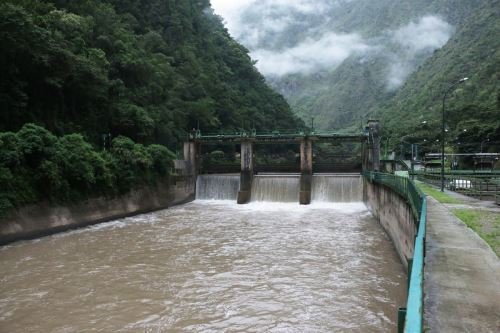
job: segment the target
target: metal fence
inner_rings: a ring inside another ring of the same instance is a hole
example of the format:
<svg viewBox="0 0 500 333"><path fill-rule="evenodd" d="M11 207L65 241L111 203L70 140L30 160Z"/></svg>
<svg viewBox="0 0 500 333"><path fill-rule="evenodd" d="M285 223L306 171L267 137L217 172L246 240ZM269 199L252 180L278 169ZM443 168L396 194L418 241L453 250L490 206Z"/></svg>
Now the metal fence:
<svg viewBox="0 0 500 333"><path fill-rule="evenodd" d="M449 172L445 173L445 188L462 194L481 199L495 200L496 195L500 194L500 173L489 173L463 172ZM440 187L441 185L441 174L437 172L414 172L411 176L415 176L418 180Z"/></svg>
<svg viewBox="0 0 500 333"><path fill-rule="evenodd" d="M363 175L369 181L384 185L391 189L407 200L412 210L417 228L417 236L415 240L413 259L412 258L409 279L409 288L406 308L400 309L398 324L398 332L413 333L421 333L423 330L423 287L424 265L424 252L426 228L427 202L424 194L410 179L390 174L371 172L364 172Z"/></svg>

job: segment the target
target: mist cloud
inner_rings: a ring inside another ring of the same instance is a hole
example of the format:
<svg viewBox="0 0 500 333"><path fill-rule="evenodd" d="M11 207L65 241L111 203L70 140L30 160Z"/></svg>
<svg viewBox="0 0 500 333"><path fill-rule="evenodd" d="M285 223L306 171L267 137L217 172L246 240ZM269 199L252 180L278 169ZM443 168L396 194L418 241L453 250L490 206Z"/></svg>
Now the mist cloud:
<svg viewBox="0 0 500 333"><path fill-rule="evenodd" d="M404 83L406 79L419 64L419 59L424 59L435 50L440 48L448 41L454 30L452 26L437 16L426 16L421 18L416 22L412 22L405 26L391 33L391 41L396 45L397 51L390 54L389 58L391 63L387 80L387 87L391 90L398 88Z"/></svg>
<svg viewBox="0 0 500 333"><path fill-rule="evenodd" d="M329 19L328 11L343 3L354 0L335 0L331 1L309 0L240 0L236 1L220 0L212 0L212 5L216 13L222 16L230 33L251 51L251 56L258 61L256 66L266 76L280 76L297 73L309 74L315 71L327 69L333 70L352 54L366 51L369 47L357 33L337 33L329 30L325 26ZM283 40L283 34L288 36L289 40ZM297 30L297 34L290 33Z"/></svg>
<svg viewBox="0 0 500 333"><path fill-rule="evenodd" d="M400 87L411 73L435 50L441 48L449 39L453 32L453 27L439 17L431 15L424 16L397 29L385 32L375 37L365 38L356 31L332 31L331 25L336 9L345 4L357 0L212 0L212 5L216 13L222 16L231 35L248 48L253 59L257 60L257 68L267 77L279 77L297 73L309 74L323 70L333 70L349 57L356 56L366 58L383 56L387 63L386 77L380 77L390 91Z"/></svg>
<svg viewBox="0 0 500 333"><path fill-rule="evenodd" d="M317 39L308 38L303 42L293 47L278 51L261 49L250 52L253 58L258 59L257 68L266 75L275 76L281 76L289 74L300 73L309 74L319 70L327 69L331 70L335 68L351 55L357 52L364 52L370 48L358 34L345 34L341 35L334 33L327 33Z"/></svg>
<svg viewBox="0 0 500 333"><path fill-rule="evenodd" d="M393 34L393 39L408 50L409 52L414 53L424 50L433 50L442 47L449 39L453 31L453 27L442 19L436 16L424 16L416 22L412 22L405 26L397 30Z"/></svg>
<svg viewBox="0 0 500 333"><path fill-rule="evenodd" d="M263 39L268 39L270 34L284 31L301 23L297 21L297 15L305 16L310 15L317 15L326 11L333 6L334 3L344 1L353 1L351 0L337 0L326 3L319 0L211 0L212 6L217 14L223 17L227 28L231 34L248 48L257 48Z"/></svg>

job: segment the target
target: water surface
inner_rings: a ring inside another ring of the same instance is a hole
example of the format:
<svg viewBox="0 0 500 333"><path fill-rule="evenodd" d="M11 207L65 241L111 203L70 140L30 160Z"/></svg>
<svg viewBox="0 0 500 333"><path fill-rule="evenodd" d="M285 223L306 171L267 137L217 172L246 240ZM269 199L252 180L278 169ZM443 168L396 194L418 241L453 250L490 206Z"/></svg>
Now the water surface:
<svg viewBox="0 0 500 333"><path fill-rule="evenodd" d="M406 278L397 256L388 238L361 203L338 204L326 203L301 206L295 203L252 203L248 205L237 205L232 201L197 201L183 206L31 241L21 242L1 248L0 332L301 332L395 332L397 307L404 304Z"/></svg>

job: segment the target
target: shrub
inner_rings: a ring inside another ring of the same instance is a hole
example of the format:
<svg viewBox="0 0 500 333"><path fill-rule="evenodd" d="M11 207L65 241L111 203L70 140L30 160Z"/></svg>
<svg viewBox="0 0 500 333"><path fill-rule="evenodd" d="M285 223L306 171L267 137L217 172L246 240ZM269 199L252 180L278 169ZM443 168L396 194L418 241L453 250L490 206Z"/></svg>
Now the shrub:
<svg viewBox="0 0 500 333"><path fill-rule="evenodd" d="M165 147L160 145L143 146L122 135L113 139L110 151L98 151L79 134L71 134L58 138L45 129L33 124L26 124L18 133L8 132L0 133L0 215L4 215L9 210L45 200L55 203L75 202L83 199L102 195L111 196L129 191L135 187L153 183L159 178L167 176L175 155Z"/></svg>

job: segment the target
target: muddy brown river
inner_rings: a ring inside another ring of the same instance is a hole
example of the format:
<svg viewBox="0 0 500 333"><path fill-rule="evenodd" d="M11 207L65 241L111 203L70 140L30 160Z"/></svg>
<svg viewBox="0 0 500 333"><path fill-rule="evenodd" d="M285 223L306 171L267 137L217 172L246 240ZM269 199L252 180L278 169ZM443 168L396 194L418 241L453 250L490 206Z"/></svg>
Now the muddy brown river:
<svg viewBox="0 0 500 333"><path fill-rule="evenodd" d="M395 332L397 308L405 303L406 276L389 238L361 203L318 203L303 207L293 203L252 203L248 205L237 205L232 201L197 201L182 206L30 241L20 242L0 248L0 333L28 332L53 333L84 332Z"/></svg>

